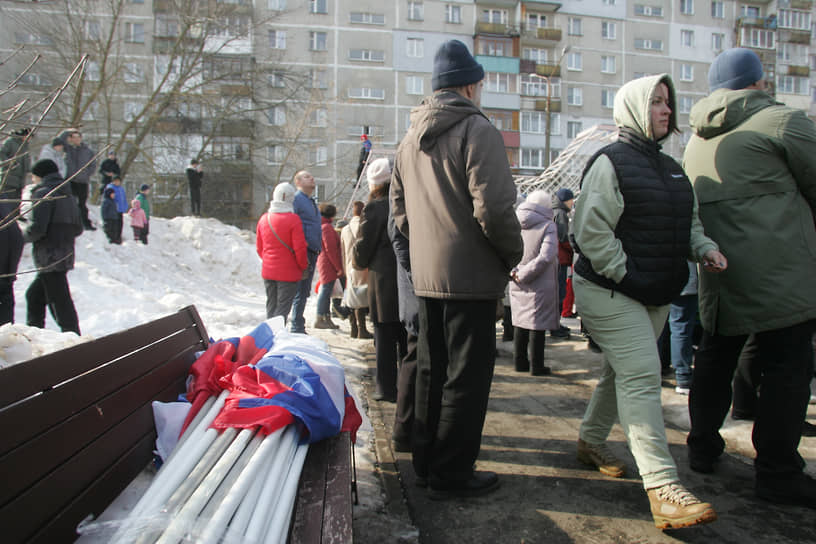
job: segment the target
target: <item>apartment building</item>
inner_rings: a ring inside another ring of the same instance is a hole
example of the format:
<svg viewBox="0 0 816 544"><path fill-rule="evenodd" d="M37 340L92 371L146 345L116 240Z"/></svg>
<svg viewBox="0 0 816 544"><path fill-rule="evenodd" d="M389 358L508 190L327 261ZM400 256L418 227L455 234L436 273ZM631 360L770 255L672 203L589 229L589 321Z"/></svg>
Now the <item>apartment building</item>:
<svg viewBox="0 0 816 544"><path fill-rule="evenodd" d="M410 110L429 94L434 52L442 42L455 37L468 45L487 72L481 107L503 136L509 162L517 174L539 173L578 133L596 124L611 124L615 93L625 81L647 74L669 72L676 83L681 134L670 137L664 149L679 158L688 137L688 113L695 102L707 93L707 66L720 51L733 46L751 47L761 55L772 90L779 100L814 114L816 52L811 51L813 0L565 0L560 2L527 0L355 0L151 0L20 2L0 0L0 55L14 57L1 68L4 83L13 81L35 53L43 56L0 101L4 107L45 97L67 77L67 67L86 53L90 55L84 74L84 95L74 85L46 119L44 128L54 130L79 116L87 140L96 147L114 143L129 163L126 183L153 182L157 204L167 203L166 214L185 213L183 168L192 156L200 155L205 164L204 212L236 225L251 226L266 206L274 185L306 167L317 177L319 199L345 201L354 186L362 133L374 143L374 154L391 155L410 124ZM105 91L90 99L86 92L94 87ZM52 137L44 130L36 145ZM27 118L36 121L35 107Z"/></svg>

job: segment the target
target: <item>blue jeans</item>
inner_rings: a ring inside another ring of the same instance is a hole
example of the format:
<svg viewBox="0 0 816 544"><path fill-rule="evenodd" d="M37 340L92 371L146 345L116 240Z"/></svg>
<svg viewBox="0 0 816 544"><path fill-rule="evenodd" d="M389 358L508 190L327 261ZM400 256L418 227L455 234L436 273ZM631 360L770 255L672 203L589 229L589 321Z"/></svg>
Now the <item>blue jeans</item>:
<svg viewBox="0 0 816 544"><path fill-rule="evenodd" d="M292 304L292 308L289 320L291 324L290 332L301 333L305 332L305 320L303 315L305 308L306 302L309 296L310 292L318 254L310 250L308 252L308 276L300 281Z"/></svg>
<svg viewBox="0 0 816 544"><path fill-rule="evenodd" d="M670 306L669 317L671 361L675 371L677 386L690 388L692 379L693 333L696 321L698 302L698 295L679 296L673 300Z"/></svg>
<svg viewBox="0 0 816 544"><path fill-rule="evenodd" d="M331 294L336 280L326 284L321 284L319 290L317 301L317 315L329 315L330 311Z"/></svg>

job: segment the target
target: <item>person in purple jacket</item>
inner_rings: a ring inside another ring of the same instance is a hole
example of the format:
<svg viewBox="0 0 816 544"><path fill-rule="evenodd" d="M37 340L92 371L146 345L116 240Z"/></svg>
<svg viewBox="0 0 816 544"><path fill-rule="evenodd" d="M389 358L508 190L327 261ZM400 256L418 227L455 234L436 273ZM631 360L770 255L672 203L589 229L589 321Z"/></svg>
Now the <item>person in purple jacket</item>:
<svg viewBox="0 0 816 544"><path fill-rule="evenodd" d="M558 328L560 314L558 302L558 238L557 227L554 221L550 194L542 189L531 193L526 200L518 206L516 213L522 228L521 233L524 245L522 261L511 272L512 280L509 285L510 303L514 328L514 359L516 372L530 371L533 376L549 375L551 371L544 363L546 331ZM528 359L528 347L531 354Z"/></svg>

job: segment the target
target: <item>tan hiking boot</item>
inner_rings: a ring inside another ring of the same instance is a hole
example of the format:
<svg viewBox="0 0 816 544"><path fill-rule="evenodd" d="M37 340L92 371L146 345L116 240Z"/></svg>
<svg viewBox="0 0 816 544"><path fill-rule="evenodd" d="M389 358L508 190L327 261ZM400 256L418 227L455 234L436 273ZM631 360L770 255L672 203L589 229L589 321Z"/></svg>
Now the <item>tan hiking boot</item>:
<svg viewBox="0 0 816 544"><path fill-rule="evenodd" d="M625 470L625 464L612 453L606 443L596 444L591 444L579 438L577 449L577 459L581 462L588 465L594 466L602 473L608 476L616 478L623 477Z"/></svg>
<svg viewBox="0 0 816 544"><path fill-rule="evenodd" d="M702 502L686 489L678 481L660 487L647 490L655 526L660 529L674 529L712 522L717 519L717 515L711 504Z"/></svg>

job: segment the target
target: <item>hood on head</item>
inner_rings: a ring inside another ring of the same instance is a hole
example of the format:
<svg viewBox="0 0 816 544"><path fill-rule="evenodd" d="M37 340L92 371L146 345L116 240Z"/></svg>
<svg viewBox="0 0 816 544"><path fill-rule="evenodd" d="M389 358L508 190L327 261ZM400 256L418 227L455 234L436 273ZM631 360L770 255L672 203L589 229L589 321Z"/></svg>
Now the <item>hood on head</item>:
<svg viewBox="0 0 816 544"><path fill-rule="evenodd" d="M106 187L103 194L104 198L109 199L111 194L114 194L115 192L114 188L109 186L110 187Z"/></svg>
<svg viewBox="0 0 816 544"><path fill-rule="evenodd" d="M545 222L552 222L554 215L553 210L549 202L541 204L537 202L531 202L528 196L528 200L519 205L516 211L517 217L521 225L522 229L527 229L532 228ZM545 192L548 196L549 200L549 194Z"/></svg>
<svg viewBox="0 0 816 544"><path fill-rule="evenodd" d="M411 111L411 121L412 133L419 141L419 146L423 151L427 151L435 147L437 139L460 122L471 115L476 114L483 115L480 109L468 99L455 92L443 90L424 100L421 105Z"/></svg>
<svg viewBox="0 0 816 544"><path fill-rule="evenodd" d="M615 123L618 127L631 129L646 139L654 140L653 132L651 124L651 102L660 83L666 84L669 92L669 106L671 110L669 122L669 129L666 138L674 132L678 132L676 98L675 90L669 74L658 74L660 75L647 76L629 81L620 88L615 95L613 116Z"/></svg>
<svg viewBox="0 0 816 544"><path fill-rule="evenodd" d="M131 202L131 207L135 209L140 209L141 207L140 201L137 199L133 199Z"/></svg>
<svg viewBox="0 0 816 544"><path fill-rule="evenodd" d="M762 90L740 90L718 89L695 104L690 113L690 125L695 134L704 139L712 138L731 130L759 111L767 107L780 104Z"/></svg>

